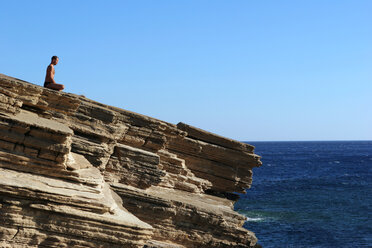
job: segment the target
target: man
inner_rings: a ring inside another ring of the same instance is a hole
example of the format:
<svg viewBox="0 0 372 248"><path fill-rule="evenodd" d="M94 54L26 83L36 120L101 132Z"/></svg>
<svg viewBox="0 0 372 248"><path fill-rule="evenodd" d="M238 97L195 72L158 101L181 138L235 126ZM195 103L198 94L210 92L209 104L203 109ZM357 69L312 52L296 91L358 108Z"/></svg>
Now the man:
<svg viewBox="0 0 372 248"><path fill-rule="evenodd" d="M58 64L59 59L57 56L53 56L51 59L51 63L50 64L47 68L45 80L44 85L44 87L55 90L61 91L64 89L64 85L60 84L57 84L54 79L55 71L54 66Z"/></svg>

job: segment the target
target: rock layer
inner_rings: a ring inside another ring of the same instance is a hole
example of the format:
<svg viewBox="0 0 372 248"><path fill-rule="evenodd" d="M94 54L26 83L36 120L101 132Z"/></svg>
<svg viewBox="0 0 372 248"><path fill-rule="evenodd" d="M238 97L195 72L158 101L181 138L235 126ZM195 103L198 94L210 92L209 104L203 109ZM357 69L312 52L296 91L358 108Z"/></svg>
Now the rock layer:
<svg viewBox="0 0 372 248"><path fill-rule="evenodd" d="M254 154L254 146L219 136L183 123L176 125L93 101L82 96L50 90L0 73L0 247L146 247L150 248L213 247L258 247L255 234L241 227L246 218L233 211L235 192L244 192L252 183L252 168L261 166L260 157Z"/></svg>

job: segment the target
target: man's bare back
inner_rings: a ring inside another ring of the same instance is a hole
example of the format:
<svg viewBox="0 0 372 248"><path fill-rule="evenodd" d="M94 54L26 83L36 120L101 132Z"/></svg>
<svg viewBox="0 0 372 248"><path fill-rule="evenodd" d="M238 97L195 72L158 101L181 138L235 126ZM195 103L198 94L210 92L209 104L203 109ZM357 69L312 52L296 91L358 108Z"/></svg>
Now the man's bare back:
<svg viewBox="0 0 372 248"><path fill-rule="evenodd" d="M45 80L44 85L44 87L60 91L64 89L64 85L60 84L57 84L54 79L55 71L55 70L54 66L58 64L59 59L57 56L53 56L50 64L47 68Z"/></svg>

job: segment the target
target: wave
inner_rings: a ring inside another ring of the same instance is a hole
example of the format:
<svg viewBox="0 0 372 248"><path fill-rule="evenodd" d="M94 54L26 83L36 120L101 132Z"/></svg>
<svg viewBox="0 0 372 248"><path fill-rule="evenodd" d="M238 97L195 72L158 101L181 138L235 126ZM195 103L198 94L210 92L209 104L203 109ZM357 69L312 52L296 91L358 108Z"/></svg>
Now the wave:
<svg viewBox="0 0 372 248"><path fill-rule="evenodd" d="M246 221L251 222L260 222L264 220L264 218L261 218L257 217L259 218L254 218L246 217Z"/></svg>
<svg viewBox="0 0 372 248"><path fill-rule="evenodd" d="M262 214L252 212L248 211L240 210L236 210L245 217L247 222L262 222L266 221L271 217L262 216Z"/></svg>

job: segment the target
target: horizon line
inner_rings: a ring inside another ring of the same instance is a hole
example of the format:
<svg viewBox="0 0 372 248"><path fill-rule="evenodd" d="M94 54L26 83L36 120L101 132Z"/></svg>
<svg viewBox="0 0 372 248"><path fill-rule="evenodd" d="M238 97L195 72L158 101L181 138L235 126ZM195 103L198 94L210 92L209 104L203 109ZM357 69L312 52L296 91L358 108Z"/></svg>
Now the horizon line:
<svg viewBox="0 0 372 248"><path fill-rule="evenodd" d="M367 141L372 142L372 140L264 140L258 141L260 140L256 141L240 141L244 143L251 142L363 142Z"/></svg>

